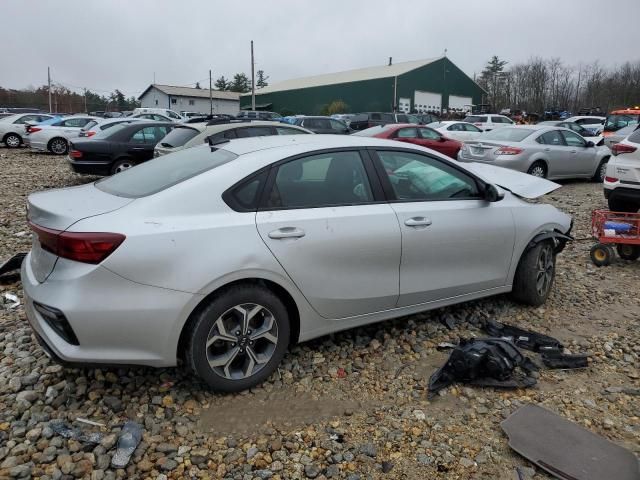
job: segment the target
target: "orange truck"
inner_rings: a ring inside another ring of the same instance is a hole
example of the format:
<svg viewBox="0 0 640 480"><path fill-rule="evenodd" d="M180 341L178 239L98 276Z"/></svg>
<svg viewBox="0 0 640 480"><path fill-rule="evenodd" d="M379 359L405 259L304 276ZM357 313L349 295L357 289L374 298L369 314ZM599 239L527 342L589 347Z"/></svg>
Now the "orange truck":
<svg viewBox="0 0 640 480"><path fill-rule="evenodd" d="M603 135L606 136L610 135L621 128L625 127L632 124L636 124L640 123L640 106L635 106L630 108L614 110L609 113L606 118Z"/></svg>

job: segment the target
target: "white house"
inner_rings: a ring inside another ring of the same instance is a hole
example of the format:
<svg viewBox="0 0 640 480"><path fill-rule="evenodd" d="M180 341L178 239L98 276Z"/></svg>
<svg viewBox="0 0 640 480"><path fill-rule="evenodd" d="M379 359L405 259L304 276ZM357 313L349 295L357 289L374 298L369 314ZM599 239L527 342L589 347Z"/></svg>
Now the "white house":
<svg viewBox="0 0 640 480"><path fill-rule="evenodd" d="M150 108L167 108L179 112L186 111L206 114L210 114L210 106L209 89L154 84L150 84L137 99L141 102L141 107ZM239 101L239 93L224 91L212 90L213 113L220 113L236 115L240 110Z"/></svg>

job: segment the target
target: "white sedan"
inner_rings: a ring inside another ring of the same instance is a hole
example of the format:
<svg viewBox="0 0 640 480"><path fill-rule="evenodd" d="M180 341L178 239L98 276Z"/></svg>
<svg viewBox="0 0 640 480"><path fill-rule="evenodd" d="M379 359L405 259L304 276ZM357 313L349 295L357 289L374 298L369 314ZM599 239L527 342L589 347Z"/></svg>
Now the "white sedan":
<svg viewBox="0 0 640 480"><path fill-rule="evenodd" d="M54 115L34 113L29 113L27 114L17 114L8 116L0 119L0 141L10 148L15 148L19 147L24 143L23 140L25 133L25 126L26 122L37 123L53 118Z"/></svg>
<svg viewBox="0 0 640 480"><path fill-rule="evenodd" d="M441 133L446 137L460 141L475 140L484 132L482 130L469 122L457 121L444 121L440 122L434 122L427 125Z"/></svg>
<svg viewBox="0 0 640 480"><path fill-rule="evenodd" d="M78 137L82 129L88 129L105 119L84 115L77 115L63 118L56 122L48 125L37 125L29 128L28 139L28 144L32 149L40 151L48 151L57 155L63 155L67 153L68 149L68 143L70 139Z"/></svg>

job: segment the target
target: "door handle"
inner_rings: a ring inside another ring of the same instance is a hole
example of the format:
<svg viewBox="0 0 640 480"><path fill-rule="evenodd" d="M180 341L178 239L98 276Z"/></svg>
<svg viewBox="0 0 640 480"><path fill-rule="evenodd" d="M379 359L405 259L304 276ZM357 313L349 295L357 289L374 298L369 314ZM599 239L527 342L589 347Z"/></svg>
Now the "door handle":
<svg viewBox="0 0 640 480"><path fill-rule="evenodd" d="M545 153L546 152L550 152L552 150L549 148L544 148Z"/></svg>
<svg viewBox="0 0 640 480"><path fill-rule="evenodd" d="M272 231L268 233L269 238L274 239L299 238L304 237L306 233L301 229L294 227L283 227L276 230Z"/></svg>
<svg viewBox="0 0 640 480"><path fill-rule="evenodd" d="M570 152L574 154L576 153L576 150L571 150Z"/></svg>
<svg viewBox="0 0 640 480"><path fill-rule="evenodd" d="M425 226L429 226L433 223L430 219L423 217L413 217L408 219L404 222L406 226L414 227Z"/></svg>

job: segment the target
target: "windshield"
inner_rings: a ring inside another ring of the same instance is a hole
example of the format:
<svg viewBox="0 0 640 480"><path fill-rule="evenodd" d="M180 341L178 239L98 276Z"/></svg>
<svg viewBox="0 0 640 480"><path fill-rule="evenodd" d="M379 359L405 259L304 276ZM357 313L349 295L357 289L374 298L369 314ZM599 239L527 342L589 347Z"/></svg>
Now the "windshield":
<svg viewBox="0 0 640 480"><path fill-rule="evenodd" d="M615 131L621 128L625 127L629 125L638 124L640 120L640 115L624 114L611 114L607 116L604 129L606 131Z"/></svg>
<svg viewBox="0 0 640 480"><path fill-rule="evenodd" d="M186 143L200 133L198 129L187 127L177 127L161 140L160 145L163 147L172 148L184 146Z"/></svg>
<svg viewBox="0 0 640 480"><path fill-rule="evenodd" d="M531 129L521 128L511 128L505 127L486 132L481 136L482 140L508 141L511 142L519 142L521 141L533 133L535 130Z"/></svg>
<svg viewBox="0 0 640 480"><path fill-rule="evenodd" d="M94 139L105 138L109 137L117 132L130 125L131 122L123 122L119 123L110 123L100 127L101 130L95 135L93 137Z"/></svg>
<svg viewBox="0 0 640 480"><path fill-rule="evenodd" d="M103 191L113 195L130 198L139 198L153 194L175 185L202 173L234 160L238 155L222 149L211 152L210 147L204 146L196 147L156 158L96 182L94 186Z"/></svg>

